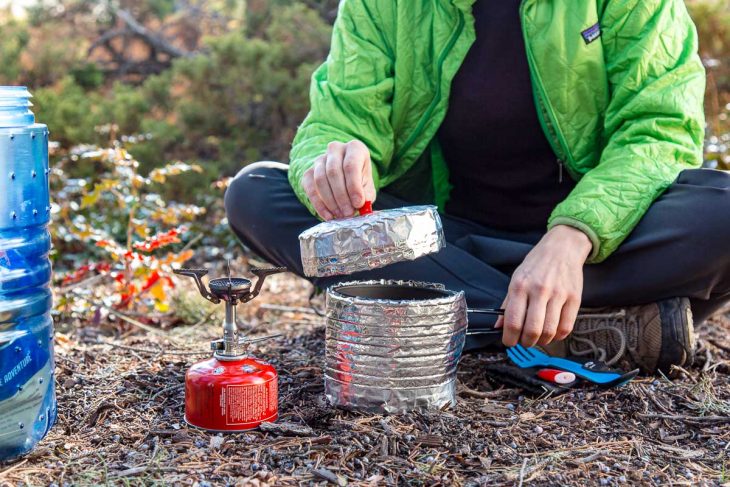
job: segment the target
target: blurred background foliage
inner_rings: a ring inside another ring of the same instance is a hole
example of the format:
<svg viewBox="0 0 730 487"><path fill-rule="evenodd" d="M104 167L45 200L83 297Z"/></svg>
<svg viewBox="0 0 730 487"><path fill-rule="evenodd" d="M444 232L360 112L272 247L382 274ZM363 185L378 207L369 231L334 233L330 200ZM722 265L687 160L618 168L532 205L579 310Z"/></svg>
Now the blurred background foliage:
<svg viewBox="0 0 730 487"><path fill-rule="evenodd" d="M202 161L207 179L232 174L246 162L261 159L284 160L295 128L306 112L309 74L327 53L331 21L337 6L334 1L259 0L180 1L166 0L103 2L83 0L44 0L30 6L23 21L8 15L2 26L0 84L25 84L33 89L36 116L50 127L54 138L63 150L79 144L105 144L108 136L97 129L111 124L119 135L145 134L145 139L130 149L146 172L173 159ZM175 197L192 197L190 190L177 184Z"/></svg>
<svg viewBox="0 0 730 487"><path fill-rule="evenodd" d="M198 263L232 257L238 245L226 227L222 198L228 179L246 164L260 159L286 160L291 138L308 109L309 75L327 54L337 0L23 0L21 9L18 2L0 0L0 84L25 85L32 89L35 116L51 129L54 266L61 291L100 279L115 286L117 292L102 293L111 307L166 310L171 268L194 255ZM83 312L88 308L74 296L62 292L57 305L65 312ZM160 175L174 173L175 180L165 184Z"/></svg>
<svg viewBox="0 0 730 487"><path fill-rule="evenodd" d="M709 167L730 170L730 86L730 2L726 0L686 0L686 3L697 26L700 44L700 53L707 70L707 87L705 99L705 109L707 125L705 152L705 165Z"/></svg>
<svg viewBox="0 0 730 487"><path fill-rule="evenodd" d="M174 184L160 185L158 192L163 200L206 207L207 228L224 228L220 206L226 179L246 164L257 160L287 160L289 144L308 107L308 87L310 74L326 55L338 0L23 0L21 9L17 1L0 1L0 84L24 84L33 91L36 117L51 128L54 163L64 165L54 184L57 192L82 180L87 188L94 188L101 181L97 166L82 157L69 156L100 148L124 149L139 164L138 173L145 177L153 170L179 160L202 169L179 175ZM726 0L685 0L699 31L702 58L708 70L706 166L730 169L730 3ZM67 249L83 256L77 242ZM57 240L56 251L63 252L65 243ZM109 229L119 224L110 213ZM231 238L221 245L235 246Z"/></svg>

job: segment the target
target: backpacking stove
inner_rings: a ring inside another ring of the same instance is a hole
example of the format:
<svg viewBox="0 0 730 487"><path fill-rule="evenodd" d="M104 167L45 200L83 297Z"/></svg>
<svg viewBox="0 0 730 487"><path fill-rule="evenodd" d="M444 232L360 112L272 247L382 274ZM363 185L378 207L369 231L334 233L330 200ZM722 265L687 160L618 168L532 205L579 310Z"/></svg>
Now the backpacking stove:
<svg viewBox="0 0 730 487"><path fill-rule="evenodd" d="M271 364L246 354L249 344L271 338L265 337L252 340L239 336L236 318L236 305L251 301L259 294L266 276L286 271L286 268L251 269L258 278L253 289L251 280L239 277L227 277L211 279L206 287L201 278L209 272L205 269L177 269L174 273L193 278L202 296L213 303L225 302L224 338L210 342L214 357L196 363L187 371L185 381L185 420L190 425L210 431L231 432L246 431L257 427L263 422L276 420L278 416L278 374Z"/></svg>

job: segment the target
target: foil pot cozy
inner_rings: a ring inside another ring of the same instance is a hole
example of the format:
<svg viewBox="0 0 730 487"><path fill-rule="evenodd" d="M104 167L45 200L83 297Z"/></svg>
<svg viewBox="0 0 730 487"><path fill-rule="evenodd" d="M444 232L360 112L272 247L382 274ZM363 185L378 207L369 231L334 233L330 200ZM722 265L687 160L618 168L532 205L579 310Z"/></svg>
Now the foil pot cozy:
<svg viewBox="0 0 730 487"><path fill-rule="evenodd" d="M334 406L352 410L384 414L394 414L414 411L423 412L439 410L445 406L456 404L456 372L464 344L467 327L467 311L464 293L446 290L441 284L406 281L358 281L334 285L326 291L326 344L324 375L326 399ZM437 291L432 298L415 300L405 299L380 299L349 295L346 290L352 286L362 287L370 285L387 285Z"/></svg>
<svg viewBox="0 0 730 487"><path fill-rule="evenodd" d="M383 267L393 263L415 259L427 254L437 252L445 246L445 242L442 225L436 206L425 205L383 210L352 218L323 222L303 232L299 236L302 263L304 275L321 277L348 274Z"/></svg>

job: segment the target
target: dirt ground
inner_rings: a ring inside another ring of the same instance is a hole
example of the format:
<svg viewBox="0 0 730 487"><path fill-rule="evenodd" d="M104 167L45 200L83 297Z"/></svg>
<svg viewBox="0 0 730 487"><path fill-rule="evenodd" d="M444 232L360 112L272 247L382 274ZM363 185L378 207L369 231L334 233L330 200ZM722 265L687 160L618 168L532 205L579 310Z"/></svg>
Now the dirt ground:
<svg viewBox="0 0 730 487"><path fill-rule="evenodd" d="M583 388L555 397L524 397L520 390L489 383L482 369L486 363L507 360L502 353L467 355L460 366L460 390L457 407L435 414L414 414L388 417L350 413L331 408L324 401L322 375L324 327L322 318L307 309L310 285L290 275L273 276L261 297L240 309L245 327L253 337L279 332L283 335L256 346L254 354L273 363L280 375L280 429L219 436L187 427L183 420L183 384L186 367L208 355L208 341L219 336L217 316L194 326L172 326L170 319L156 324L138 317L108 317L103 308L92 321L58 323L56 356L59 418L53 430L28 457L0 468L0 485L307 485L331 483L337 485L613 485L628 484L685 485L716 485L730 482L730 319L725 312L699 328L699 360L677 380L643 377L622 388L606 390ZM188 294L177 301L181 312L206 314L211 310ZM130 321L146 321L142 329Z"/></svg>

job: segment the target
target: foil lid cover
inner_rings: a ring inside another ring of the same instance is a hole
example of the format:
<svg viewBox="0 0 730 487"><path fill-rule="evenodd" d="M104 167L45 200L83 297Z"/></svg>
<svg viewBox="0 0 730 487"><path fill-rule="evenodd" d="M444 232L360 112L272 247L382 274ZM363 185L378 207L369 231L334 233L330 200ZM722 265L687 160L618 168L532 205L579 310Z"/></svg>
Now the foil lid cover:
<svg viewBox="0 0 730 487"><path fill-rule="evenodd" d="M398 262L412 260L428 254L437 252L445 246L442 224L436 206L424 205L376 211L372 213L347 219L329 221L321 223L305 231L299 235L302 262L305 275L322 277L348 274L382 267Z"/></svg>

